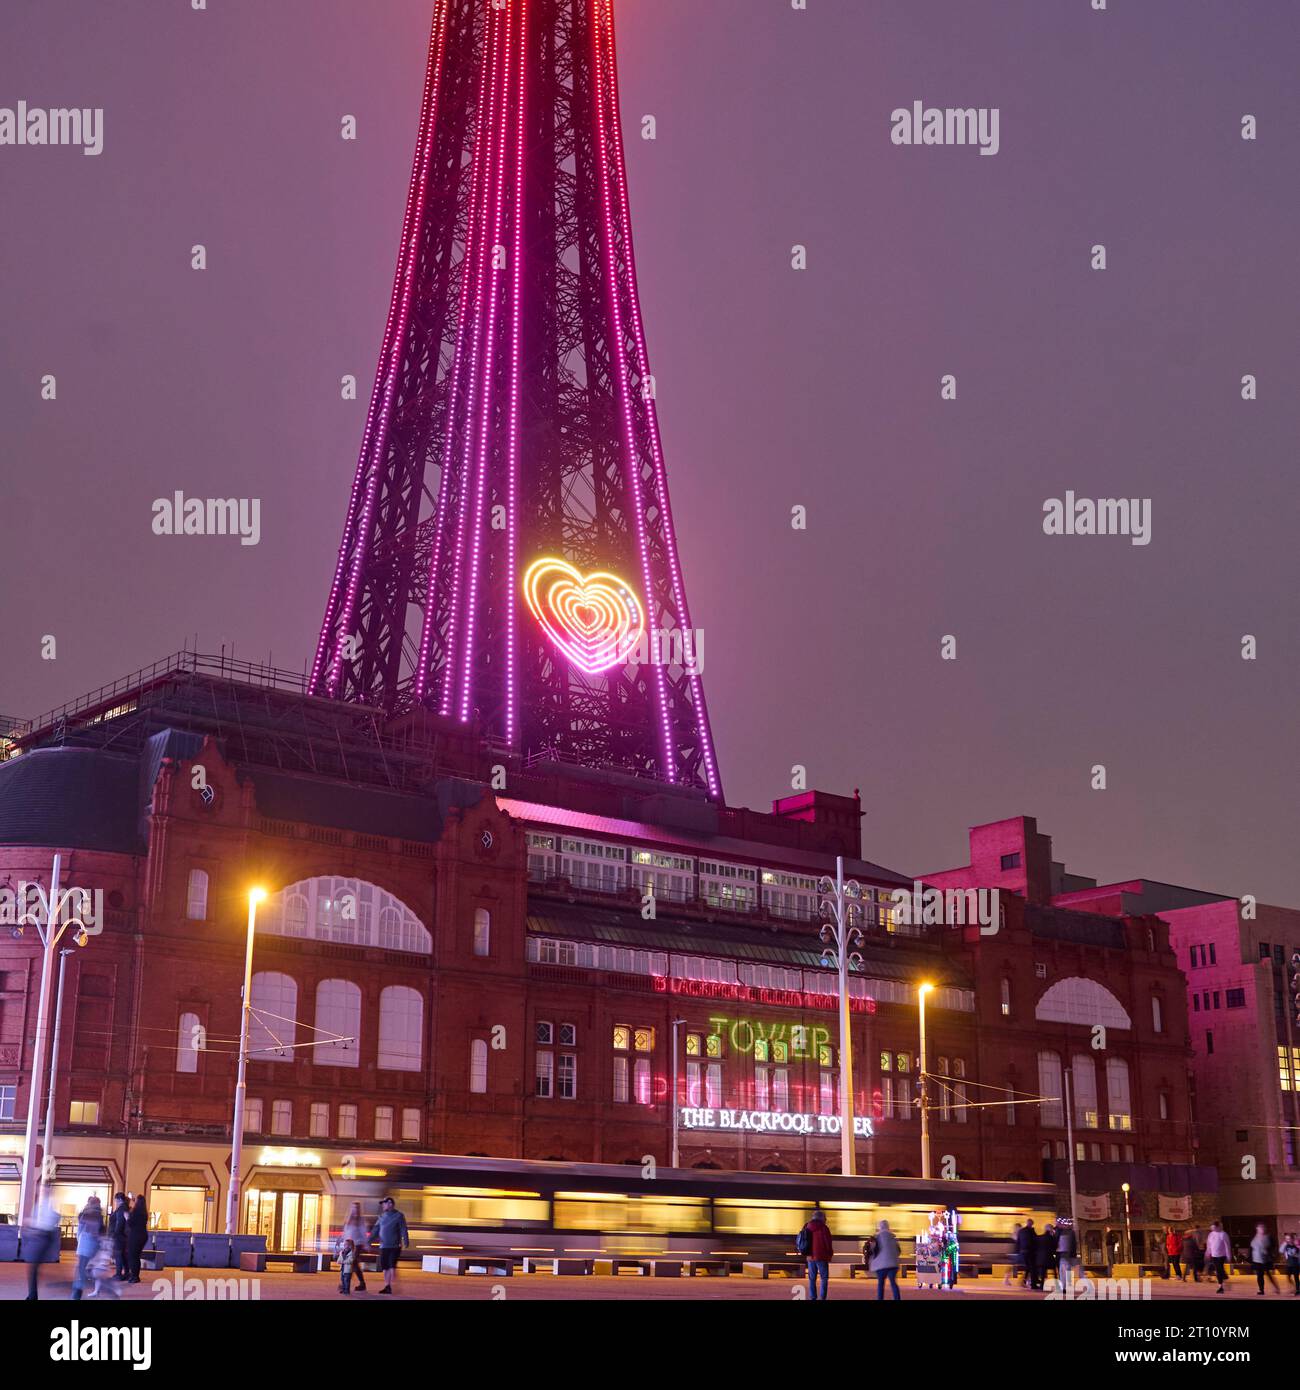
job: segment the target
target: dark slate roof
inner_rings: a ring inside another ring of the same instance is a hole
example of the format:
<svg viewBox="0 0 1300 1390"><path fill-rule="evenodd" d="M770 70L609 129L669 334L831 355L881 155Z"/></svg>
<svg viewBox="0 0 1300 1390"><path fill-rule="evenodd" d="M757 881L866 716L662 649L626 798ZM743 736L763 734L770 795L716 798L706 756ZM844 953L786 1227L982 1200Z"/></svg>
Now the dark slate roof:
<svg viewBox="0 0 1300 1390"><path fill-rule="evenodd" d="M1026 922L1033 935L1070 941L1079 944L1122 949L1127 945L1123 922L1096 914L1028 904L1025 910Z"/></svg>
<svg viewBox="0 0 1300 1390"><path fill-rule="evenodd" d="M34 750L0 764L0 844L90 849L133 854L144 853L140 764L136 757L124 757L95 749L55 748Z"/></svg>
<svg viewBox="0 0 1300 1390"><path fill-rule="evenodd" d="M395 793L344 783L259 769L247 769L244 774L252 778L257 809L264 817L432 844L440 839L447 814L451 808L473 806L485 796L485 787L448 778L438 782L425 794Z"/></svg>
<svg viewBox="0 0 1300 1390"><path fill-rule="evenodd" d="M652 923L645 922L636 911L537 900L530 905L526 929L535 934L656 951L744 960L824 970L817 934L744 925L726 925L660 916ZM945 987L970 988L970 981L936 951L914 946L879 947L869 939L863 947L865 976L888 979L913 979L922 971Z"/></svg>

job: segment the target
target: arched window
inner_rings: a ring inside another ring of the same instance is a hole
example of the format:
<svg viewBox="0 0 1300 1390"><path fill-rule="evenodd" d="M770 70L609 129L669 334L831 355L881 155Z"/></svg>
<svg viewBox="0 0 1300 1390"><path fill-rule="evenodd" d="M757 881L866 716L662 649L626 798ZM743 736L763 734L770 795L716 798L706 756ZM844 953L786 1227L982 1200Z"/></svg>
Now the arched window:
<svg viewBox="0 0 1300 1390"><path fill-rule="evenodd" d="M473 936L473 954L478 957L487 957L490 953L490 933L491 919L489 911L483 908L477 908L474 913Z"/></svg>
<svg viewBox="0 0 1300 1390"><path fill-rule="evenodd" d="M1094 1129L1099 1127L1098 1112L1096 1067L1092 1057L1085 1054L1075 1054L1072 1060L1072 1082L1074 1109L1074 1124L1082 1128Z"/></svg>
<svg viewBox="0 0 1300 1390"><path fill-rule="evenodd" d="M423 997L418 990L404 986L390 986L381 991L380 1007L378 1066L383 1069L418 1071L422 1063Z"/></svg>
<svg viewBox="0 0 1300 1390"><path fill-rule="evenodd" d="M371 882L336 876L322 876L293 883L270 897L259 911L257 928L269 934L297 937L411 953L431 954L432 936L414 912L403 901Z"/></svg>
<svg viewBox="0 0 1300 1390"><path fill-rule="evenodd" d="M189 871L187 894L187 920L202 921L207 920L207 905L209 881L208 872L199 868L194 868Z"/></svg>
<svg viewBox="0 0 1300 1390"><path fill-rule="evenodd" d="M1123 1058L1112 1057L1107 1060L1106 1069L1109 1121L1109 1129L1129 1131L1132 1127L1132 1119L1129 1068L1127 1063Z"/></svg>
<svg viewBox="0 0 1300 1390"><path fill-rule="evenodd" d="M1040 1123L1046 1127L1060 1127L1064 1125L1062 1061L1056 1052L1044 1051L1038 1054L1039 1094L1045 1098L1040 1104Z"/></svg>
<svg viewBox="0 0 1300 1390"><path fill-rule="evenodd" d="M278 972L261 972L253 976L250 1005L252 1012L250 1032L250 1058L262 1061L291 1061L293 1056L292 1048L296 1038L297 985L292 977Z"/></svg>
<svg viewBox="0 0 1300 1390"><path fill-rule="evenodd" d="M195 1074L198 1069L198 1055L203 1043L203 1034L199 1017L195 1012L181 1013L178 1028L178 1039L176 1063L177 1073Z"/></svg>
<svg viewBox="0 0 1300 1390"><path fill-rule="evenodd" d="M470 1092L476 1094L485 1094L487 1090L488 1044L484 1039L475 1039L471 1041L470 1058Z"/></svg>
<svg viewBox="0 0 1300 1390"><path fill-rule="evenodd" d="M359 1066L359 1052L361 1017L361 990L355 983L341 979L326 979L317 986L315 1026L319 1045L312 1049L313 1059L320 1064L355 1068ZM340 1041L323 1041L320 1035L336 1035Z"/></svg>
<svg viewBox="0 0 1300 1390"><path fill-rule="evenodd" d="M1164 1031L1162 1002L1160 996L1152 993L1151 999L1153 1031L1160 1034Z"/></svg>
<svg viewBox="0 0 1300 1390"><path fill-rule="evenodd" d="M1002 977L1000 984L1000 1008L1002 1016L1009 1017L1011 1013L1011 986L1009 977Z"/></svg>
<svg viewBox="0 0 1300 1390"><path fill-rule="evenodd" d="M1044 1021L1083 1025L1092 1028L1099 1024L1108 1028L1131 1029L1131 1020L1118 998L1101 984L1082 977L1067 977L1052 985L1039 1000L1035 1010L1035 1018Z"/></svg>

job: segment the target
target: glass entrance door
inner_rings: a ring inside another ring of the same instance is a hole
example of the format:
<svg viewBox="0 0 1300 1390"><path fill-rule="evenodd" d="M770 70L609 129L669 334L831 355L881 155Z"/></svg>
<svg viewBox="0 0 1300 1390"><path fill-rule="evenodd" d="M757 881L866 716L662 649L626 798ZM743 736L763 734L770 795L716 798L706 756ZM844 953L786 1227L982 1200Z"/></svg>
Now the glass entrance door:
<svg viewBox="0 0 1300 1390"><path fill-rule="evenodd" d="M321 1197L318 1192L280 1191L250 1189L246 1195L245 1228L248 1233L264 1236L268 1252L289 1253L315 1249L319 1246Z"/></svg>

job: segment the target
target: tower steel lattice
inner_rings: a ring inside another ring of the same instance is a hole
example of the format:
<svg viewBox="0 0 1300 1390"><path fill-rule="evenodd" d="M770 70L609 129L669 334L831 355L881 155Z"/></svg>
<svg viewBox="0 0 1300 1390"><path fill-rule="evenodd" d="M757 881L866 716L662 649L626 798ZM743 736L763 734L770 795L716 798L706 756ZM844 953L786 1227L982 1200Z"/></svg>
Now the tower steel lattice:
<svg viewBox="0 0 1300 1390"><path fill-rule="evenodd" d="M436 0L420 126L391 305L338 561L309 684L310 693L372 705L393 716L421 706L479 728L524 758L543 754L700 788L720 801L721 791L677 552L637 285L619 104L612 0ZM612 617L599 583L582 590L581 578L600 571L641 599L646 635L674 634L600 670L566 655L524 600L523 573L548 556L581 576L556 605L577 640Z"/></svg>

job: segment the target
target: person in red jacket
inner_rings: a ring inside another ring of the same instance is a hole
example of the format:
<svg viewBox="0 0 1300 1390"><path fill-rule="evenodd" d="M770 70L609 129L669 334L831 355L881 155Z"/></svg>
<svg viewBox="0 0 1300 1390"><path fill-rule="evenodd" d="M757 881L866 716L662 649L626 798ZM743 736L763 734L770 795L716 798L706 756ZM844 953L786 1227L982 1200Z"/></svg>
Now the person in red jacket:
<svg viewBox="0 0 1300 1390"><path fill-rule="evenodd" d="M1181 1281L1185 1279L1185 1275L1180 1265L1180 1258L1182 1238L1172 1227L1167 1227L1165 1246L1168 1263L1167 1277L1177 1278Z"/></svg>
<svg viewBox="0 0 1300 1390"><path fill-rule="evenodd" d="M829 1265L833 1257L833 1240L823 1212L818 1207L804 1229L809 1234L810 1246L806 1257L809 1297L816 1300L819 1296L817 1291L819 1275L821 1287L820 1299L826 1300L828 1291Z"/></svg>

